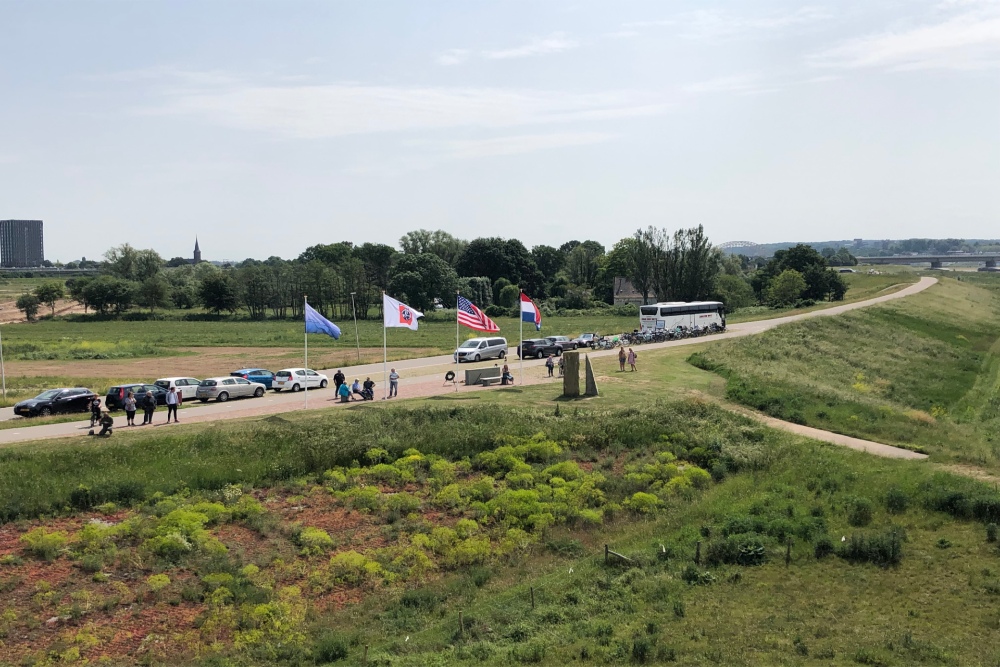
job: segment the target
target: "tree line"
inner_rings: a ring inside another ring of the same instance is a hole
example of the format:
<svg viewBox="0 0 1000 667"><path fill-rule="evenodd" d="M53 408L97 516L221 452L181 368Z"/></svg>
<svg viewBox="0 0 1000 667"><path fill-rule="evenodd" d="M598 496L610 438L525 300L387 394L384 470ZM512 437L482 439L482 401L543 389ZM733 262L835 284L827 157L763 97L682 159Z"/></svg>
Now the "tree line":
<svg viewBox="0 0 1000 667"><path fill-rule="evenodd" d="M203 308L214 314L244 313L249 319L301 318L304 300L330 319L379 318L383 290L425 312L439 307L453 308L458 290L492 316L511 315L522 289L550 312L610 308L615 302L615 278L627 278L646 302L663 301L723 300L731 310L755 304L787 306L802 300L839 299L846 290L841 277L828 268L848 251L825 257L806 245L779 252L770 260L729 255L712 245L701 226L677 230L648 227L618 241L609 250L594 240L571 240L559 246L535 245L529 250L520 240L492 237L463 240L443 231L415 230L402 236L397 248L386 244L342 242L309 246L296 259L247 259L234 265L196 264L177 258L166 261L154 250L122 245L108 249L96 275L67 279L65 292L88 312L114 317L137 307L150 310ZM43 302L56 308L51 285L28 296L17 306L37 309ZM799 290L793 274L781 275L792 270L806 285Z"/></svg>

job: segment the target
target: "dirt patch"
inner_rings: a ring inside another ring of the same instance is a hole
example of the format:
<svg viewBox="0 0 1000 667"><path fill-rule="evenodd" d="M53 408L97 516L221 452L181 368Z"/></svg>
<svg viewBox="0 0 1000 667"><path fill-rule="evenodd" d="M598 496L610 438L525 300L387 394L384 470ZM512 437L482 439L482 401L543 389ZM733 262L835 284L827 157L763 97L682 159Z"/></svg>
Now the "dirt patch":
<svg viewBox="0 0 1000 667"><path fill-rule="evenodd" d="M0 301L0 324L26 323L26 319L21 311L16 308L15 301ZM79 304L70 300L58 300L56 303L55 315L59 315L80 314L84 313L84 308ZM51 315L52 311L44 304L39 307L39 316Z"/></svg>

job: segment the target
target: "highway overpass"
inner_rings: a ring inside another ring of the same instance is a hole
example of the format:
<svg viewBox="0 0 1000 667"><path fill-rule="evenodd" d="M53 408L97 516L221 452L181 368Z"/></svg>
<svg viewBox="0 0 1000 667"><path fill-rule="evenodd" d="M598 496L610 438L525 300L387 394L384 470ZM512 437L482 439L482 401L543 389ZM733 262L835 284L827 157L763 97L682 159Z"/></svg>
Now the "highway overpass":
<svg viewBox="0 0 1000 667"><path fill-rule="evenodd" d="M857 257L859 264L893 265L912 264L929 264L933 268L939 268L945 263L964 263L981 264L989 268L996 268L1000 257L1000 253L945 253L947 254L921 255L896 255L880 257Z"/></svg>

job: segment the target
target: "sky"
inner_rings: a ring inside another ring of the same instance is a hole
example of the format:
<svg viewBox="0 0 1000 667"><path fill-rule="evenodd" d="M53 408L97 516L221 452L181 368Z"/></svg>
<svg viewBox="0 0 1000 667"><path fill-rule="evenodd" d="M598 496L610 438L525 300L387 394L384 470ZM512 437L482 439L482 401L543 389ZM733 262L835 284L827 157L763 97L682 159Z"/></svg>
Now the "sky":
<svg viewBox="0 0 1000 667"><path fill-rule="evenodd" d="M51 260L93 259L120 242L155 249L165 257L190 256L196 235L206 259L292 258L310 245L343 241L397 244L400 235L417 228L442 229L462 238L513 236L529 246L592 238L608 246L648 224L672 229L702 224L713 242L930 237L997 238L1000 218L1000 0L841 0L820 5L764 0L750 2L590 1L195 1L0 0L0 219L44 219L46 257Z"/></svg>

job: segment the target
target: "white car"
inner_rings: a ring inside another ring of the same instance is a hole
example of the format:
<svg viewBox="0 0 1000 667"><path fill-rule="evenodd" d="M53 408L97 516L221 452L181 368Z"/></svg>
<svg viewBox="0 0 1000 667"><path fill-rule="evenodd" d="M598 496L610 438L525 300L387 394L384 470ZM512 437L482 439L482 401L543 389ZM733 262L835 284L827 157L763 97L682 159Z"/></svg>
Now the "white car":
<svg viewBox="0 0 1000 667"><path fill-rule="evenodd" d="M221 377L209 378L202 380L197 389L196 398L202 402L206 402L212 398L222 403L232 398L247 397L262 397L266 391L265 385L253 382L239 377L223 376Z"/></svg>
<svg viewBox="0 0 1000 667"><path fill-rule="evenodd" d="M287 368L279 371L275 373L272 387L277 393L284 389L296 392L306 388L326 388L329 383L328 377L313 370L302 368Z"/></svg>
<svg viewBox="0 0 1000 667"><path fill-rule="evenodd" d="M183 400L190 400L196 398L197 389L202 380L188 377L171 377L169 378L162 378L155 381L154 384L168 391L172 386L180 394Z"/></svg>

